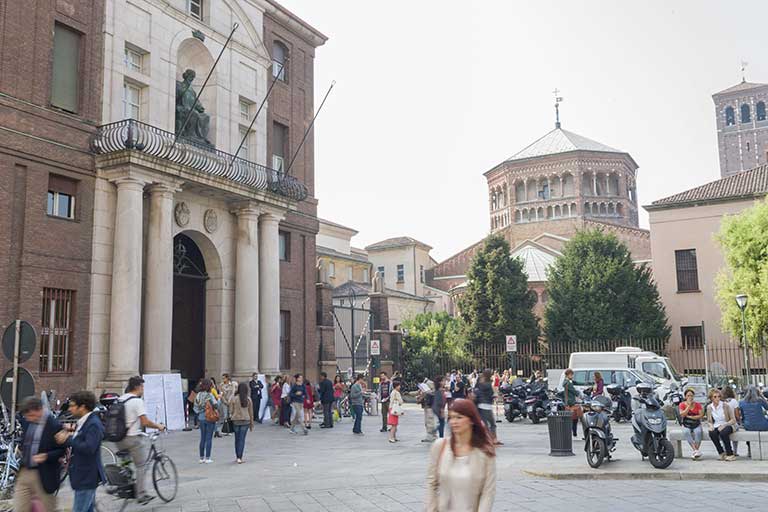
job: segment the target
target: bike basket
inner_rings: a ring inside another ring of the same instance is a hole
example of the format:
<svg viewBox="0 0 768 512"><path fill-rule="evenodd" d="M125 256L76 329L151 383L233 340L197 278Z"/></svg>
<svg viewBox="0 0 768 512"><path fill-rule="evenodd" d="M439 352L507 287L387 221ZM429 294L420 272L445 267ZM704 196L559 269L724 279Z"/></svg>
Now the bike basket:
<svg viewBox="0 0 768 512"><path fill-rule="evenodd" d="M107 464L104 468L109 485L119 487L132 486L133 484L132 471L128 468L122 467L116 464Z"/></svg>

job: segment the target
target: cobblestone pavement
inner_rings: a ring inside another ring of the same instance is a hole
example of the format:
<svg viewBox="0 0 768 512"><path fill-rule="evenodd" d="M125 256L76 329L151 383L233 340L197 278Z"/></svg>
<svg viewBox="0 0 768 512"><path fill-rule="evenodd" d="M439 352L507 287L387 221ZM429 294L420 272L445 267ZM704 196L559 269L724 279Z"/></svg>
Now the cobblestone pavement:
<svg viewBox="0 0 768 512"><path fill-rule="evenodd" d="M234 438L214 439L213 465L197 464L198 432L175 432L164 438L165 447L179 469L179 490L177 499L167 505L154 501L143 508L132 502L126 510L194 512L283 511L398 511L423 510L428 443L423 443L423 417L420 410L410 407L401 421L400 444L386 443L386 434L379 432L382 423L375 417L365 417L364 436L352 436L350 419L345 419L332 430L320 430L316 422L308 436L290 435L285 429L271 425L260 425L248 436L245 465L234 464ZM670 510L670 503L685 503L687 509L728 510L764 510L768 501L768 483L746 482L619 480L601 481L549 480L525 476L521 470L536 463L541 467L566 463L549 457L546 425L510 424L499 424L500 437L507 443L498 450L498 484L495 511L556 510L567 507L569 512L632 511L640 509L645 511ZM627 450L622 463L650 472L655 470ZM577 448L577 457L568 458L567 464L590 471ZM71 498L70 492L63 489L61 504L67 511ZM99 503L100 512L114 510L107 504ZM750 465L752 460L734 463Z"/></svg>

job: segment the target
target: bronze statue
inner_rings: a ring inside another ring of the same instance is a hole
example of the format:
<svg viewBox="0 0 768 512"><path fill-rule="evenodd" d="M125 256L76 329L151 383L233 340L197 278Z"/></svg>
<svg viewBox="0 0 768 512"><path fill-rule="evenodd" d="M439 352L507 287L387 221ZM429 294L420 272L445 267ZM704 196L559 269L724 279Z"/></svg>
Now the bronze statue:
<svg viewBox="0 0 768 512"><path fill-rule="evenodd" d="M206 113L204 108L198 100L196 103L197 95L191 85L196 75L192 69L187 69L183 74L183 81L176 83L176 113L175 118L176 132L181 138L185 138L195 142L211 145L208 139L210 120L210 116ZM190 117L182 131L182 126L187 118L188 115Z"/></svg>

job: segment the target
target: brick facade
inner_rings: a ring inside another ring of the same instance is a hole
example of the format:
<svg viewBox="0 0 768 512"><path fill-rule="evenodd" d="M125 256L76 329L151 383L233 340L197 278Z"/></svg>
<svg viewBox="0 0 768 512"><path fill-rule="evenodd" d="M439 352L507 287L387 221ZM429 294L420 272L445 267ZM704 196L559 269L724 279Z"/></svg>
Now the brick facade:
<svg viewBox="0 0 768 512"><path fill-rule="evenodd" d="M768 118L765 105L768 104L768 84L756 84L744 82L713 95L715 110L720 167L722 177L753 168L768 162ZM745 106L749 118L742 118L742 110Z"/></svg>
<svg viewBox="0 0 768 512"><path fill-rule="evenodd" d="M3 328L17 318L29 321L38 333L38 346L32 358L23 365L35 376L36 390L55 389L62 395L85 386L85 371L80 371L87 355L94 183L93 159L88 150L88 140L100 114L100 90L103 45L100 31L103 23L104 5L100 0L31 0L26 2L4 2L0 14L0 260L5 271L0 280L0 324ZM69 371L58 373L40 373L39 351L44 287L74 291L69 354ZM76 113L68 113L51 106L53 43L54 26L58 23L80 33L78 99ZM47 215L47 195L51 175L69 179L74 186L75 206L74 221ZM0 371L6 371L11 362L1 360Z"/></svg>

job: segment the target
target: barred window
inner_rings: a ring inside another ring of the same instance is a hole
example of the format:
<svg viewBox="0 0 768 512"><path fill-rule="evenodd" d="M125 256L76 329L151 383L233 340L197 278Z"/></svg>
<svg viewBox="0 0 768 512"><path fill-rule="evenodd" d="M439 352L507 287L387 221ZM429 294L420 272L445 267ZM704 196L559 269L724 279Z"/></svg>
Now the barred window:
<svg viewBox="0 0 768 512"><path fill-rule="evenodd" d="M688 249L675 251L675 255L677 282L678 292L699 291L697 271L696 249Z"/></svg>
<svg viewBox="0 0 768 512"><path fill-rule="evenodd" d="M703 335L701 326L684 326L679 329L681 329L682 347L685 349L699 349L703 348Z"/></svg>
<svg viewBox="0 0 768 512"><path fill-rule="evenodd" d="M404 281L404 265L400 264L398 265L397 266L397 282L399 283L403 283Z"/></svg>
<svg viewBox="0 0 768 512"><path fill-rule="evenodd" d="M40 373L65 372L70 371L70 346L72 341L73 327L73 319L72 317L75 291L45 288L43 292L43 301L41 325L40 354Z"/></svg>

